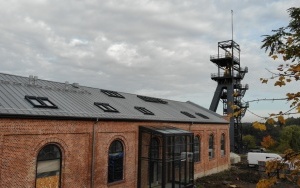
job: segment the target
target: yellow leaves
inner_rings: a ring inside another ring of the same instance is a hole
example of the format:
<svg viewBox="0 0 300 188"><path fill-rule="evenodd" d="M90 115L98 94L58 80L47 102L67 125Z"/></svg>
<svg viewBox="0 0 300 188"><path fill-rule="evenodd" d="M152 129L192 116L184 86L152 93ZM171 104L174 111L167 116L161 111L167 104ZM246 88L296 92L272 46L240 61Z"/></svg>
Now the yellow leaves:
<svg viewBox="0 0 300 188"><path fill-rule="evenodd" d="M300 112L300 104L299 104L296 109L299 114Z"/></svg>
<svg viewBox="0 0 300 188"><path fill-rule="evenodd" d="M267 119L266 123L270 125L274 125L275 124L275 120L272 118L268 118L270 119Z"/></svg>
<svg viewBox="0 0 300 188"><path fill-rule="evenodd" d="M281 81L285 80L285 77L284 76L280 76L278 80Z"/></svg>
<svg viewBox="0 0 300 188"><path fill-rule="evenodd" d="M292 37L288 37L287 40L287 44L289 45L293 43L294 39Z"/></svg>
<svg viewBox="0 0 300 188"><path fill-rule="evenodd" d="M278 86L283 87L281 86L286 85L285 81L285 77L284 76L280 76L276 82L275 82L274 86Z"/></svg>
<svg viewBox="0 0 300 188"><path fill-rule="evenodd" d="M256 129L261 131L265 131L266 129L266 128L265 124L260 123L256 121L257 122L254 122L252 126Z"/></svg>
<svg viewBox="0 0 300 188"><path fill-rule="evenodd" d="M263 136L263 141L261 143L262 146L268 149L269 148L270 148L275 145L275 140L269 135L264 137Z"/></svg>
<svg viewBox="0 0 300 188"><path fill-rule="evenodd" d="M293 151L292 149L287 149L284 153L282 160L277 160L275 159L267 161L265 167L265 172L272 176L268 176L268 178L264 179L262 179L258 182L256 187L264 188L265 187L270 187L270 188L280 179L284 179L289 181L293 184L298 184L296 185L300 187L300 178L299 174L300 162L300 153L298 152Z"/></svg>
<svg viewBox="0 0 300 188"><path fill-rule="evenodd" d="M274 86L278 86L282 87L282 86L286 85L285 82L286 81L276 81L274 85Z"/></svg>
<svg viewBox="0 0 300 188"><path fill-rule="evenodd" d="M277 51L279 52L277 53L281 54L285 54L286 51L283 49L281 49Z"/></svg>
<svg viewBox="0 0 300 188"><path fill-rule="evenodd" d="M256 188L271 188L273 184L274 185L276 183L277 179L276 177L271 177L273 178L266 179L262 179L256 184Z"/></svg>
<svg viewBox="0 0 300 188"><path fill-rule="evenodd" d="M233 93L233 97L236 97L240 95L240 93L236 91Z"/></svg>
<svg viewBox="0 0 300 188"><path fill-rule="evenodd" d="M264 83L267 84L268 80L269 79L260 78L260 80L264 85Z"/></svg>
<svg viewBox="0 0 300 188"><path fill-rule="evenodd" d="M279 56L275 55L270 56L275 60L278 58L278 57Z"/></svg>
<svg viewBox="0 0 300 188"><path fill-rule="evenodd" d="M291 71L296 72L300 72L300 64L292 66L291 67Z"/></svg>
<svg viewBox="0 0 300 188"><path fill-rule="evenodd" d="M285 120L283 116L281 115L280 115L276 118L278 118L278 120L281 124L285 124Z"/></svg>

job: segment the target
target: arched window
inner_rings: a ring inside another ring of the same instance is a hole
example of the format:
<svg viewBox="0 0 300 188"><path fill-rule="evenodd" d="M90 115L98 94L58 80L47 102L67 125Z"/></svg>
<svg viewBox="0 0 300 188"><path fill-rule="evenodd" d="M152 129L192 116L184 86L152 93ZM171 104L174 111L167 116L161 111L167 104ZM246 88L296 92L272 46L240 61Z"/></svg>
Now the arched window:
<svg viewBox="0 0 300 188"><path fill-rule="evenodd" d="M200 155L201 151L200 144L200 140L199 136L195 136L197 137L194 137L194 162L199 162L200 160Z"/></svg>
<svg viewBox="0 0 300 188"><path fill-rule="evenodd" d="M214 136L212 133L209 137L209 159L210 159L214 158Z"/></svg>
<svg viewBox="0 0 300 188"><path fill-rule="evenodd" d="M112 142L109 148L108 170L108 183L110 183L124 179L123 178L123 165L124 151L122 142L120 140L116 140Z"/></svg>
<svg viewBox="0 0 300 188"><path fill-rule="evenodd" d="M61 165L62 157L60 148L57 145L53 144L49 144L45 146L39 151L37 158L36 177L36 188L49 187L53 187L57 188L60 187L61 171Z"/></svg>
<svg viewBox="0 0 300 188"><path fill-rule="evenodd" d="M221 148L221 156L224 156L226 154L225 147L225 136L224 132L221 136L221 144L220 142Z"/></svg>

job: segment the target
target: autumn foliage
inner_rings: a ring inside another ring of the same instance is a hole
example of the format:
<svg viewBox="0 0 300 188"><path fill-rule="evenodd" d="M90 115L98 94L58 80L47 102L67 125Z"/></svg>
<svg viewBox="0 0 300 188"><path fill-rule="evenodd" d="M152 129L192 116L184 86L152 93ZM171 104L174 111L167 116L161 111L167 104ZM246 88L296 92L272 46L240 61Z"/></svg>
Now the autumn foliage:
<svg viewBox="0 0 300 188"><path fill-rule="evenodd" d="M264 38L262 47L273 60L280 61L276 72L271 72L273 77L267 78L262 78L260 79L263 84L267 84L270 79L275 80L274 86L283 87L288 84L299 81L300 77L300 8L294 7L287 9L291 19L288 25L272 31L273 35L265 35ZM265 188L272 187L275 183L281 179L285 179L294 183L300 187L300 155L299 151L289 149L285 153L282 160L278 161L279 160L268 161L266 165L266 172L269 176L265 179L260 180L257 184L257 188ZM286 112L281 111L274 114L270 114L270 117L266 118L266 123L271 124L275 124L275 118L281 127L285 124L285 115L296 114L300 114L300 91L296 92L287 92L285 98L290 104L290 109ZM270 137L264 137L261 143L264 147L271 146L273 143ZM286 144L290 147L298 148L293 146L300 139L298 135L294 135L294 140ZM262 123L257 122L252 125L261 130L263 129ZM295 87L299 89L299 86Z"/></svg>
<svg viewBox="0 0 300 188"><path fill-rule="evenodd" d="M276 72L272 72L272 78L262 78L260 79L262 83L268 83L268 79L275 79L274 86L282 87L292 82L299 81L300 77L300 25L300 8L293 7L288 10L291 20L286 27L282 27L276 30L273 30L274 34L272 35L265 35L263 42L262 48L269 52L269 56L277 62L280 61ZM278 118L278 120L284 124L284 120L283 115L287 115L293 113L300 113L300 90L299 92L291 93L290 92L286 93L286 100L290 102L291 110L295 110L293 112L289 111L285 113L281 112L276 114L272 114L269 116Z"/></svg>
<svg viewBox="0 0 300 188"><path fill-rule="evenodd" d="M269 135L264 137L262 143L261 141L261 145L265 148L268 149L274 146L275 144L275 140Z"/></svg>

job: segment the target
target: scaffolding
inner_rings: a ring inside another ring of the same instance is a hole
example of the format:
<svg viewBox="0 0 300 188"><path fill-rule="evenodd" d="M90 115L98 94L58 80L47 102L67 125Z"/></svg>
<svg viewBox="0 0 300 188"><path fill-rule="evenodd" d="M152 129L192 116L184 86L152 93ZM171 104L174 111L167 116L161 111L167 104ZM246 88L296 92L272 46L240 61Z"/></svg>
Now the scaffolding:
<svg viewBox="0 0 300 188"><path fill-rule="evenodd" d="M211 73L211 79L217 82L218 84L216 89L209 109L216 112L220 101L223 103L223 115L230 117L230 149L232 152L241 153L242 151L242 124L241 119L245 114L246 110L249 106L248 102L243 104L242 99L249 88L248 84L243 85L241 82L248 71L248 67L242 68L240 65L240 47L237 43L232 40L228 40L226 41L218 42L218 55L210 55L210 61L214 63L218 69L218 73Z"/></svg>

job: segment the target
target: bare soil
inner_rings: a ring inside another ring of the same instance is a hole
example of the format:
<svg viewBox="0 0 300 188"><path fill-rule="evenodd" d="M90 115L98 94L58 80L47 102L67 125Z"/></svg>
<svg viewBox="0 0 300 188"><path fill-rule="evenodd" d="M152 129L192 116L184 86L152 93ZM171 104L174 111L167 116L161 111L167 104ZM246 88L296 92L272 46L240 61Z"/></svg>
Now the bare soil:
<svg viewBox="0 0 300 188"><path fill-rule="evenodd" d="M259 168L252 167L248 167L246 159L246 157L242 155L242 159L240 163L234 164L232 165L230 169L219 173L204 177L197 179L195 183L197 188L226 188L230 187L243 188L256 188L256 185L259 180L268 176L266 174L265 172L261 172L257 169ZM298 187L294 184L293 184L286 180L280 180L277 184L272 187L277 188L296 188Z"/></svg>

